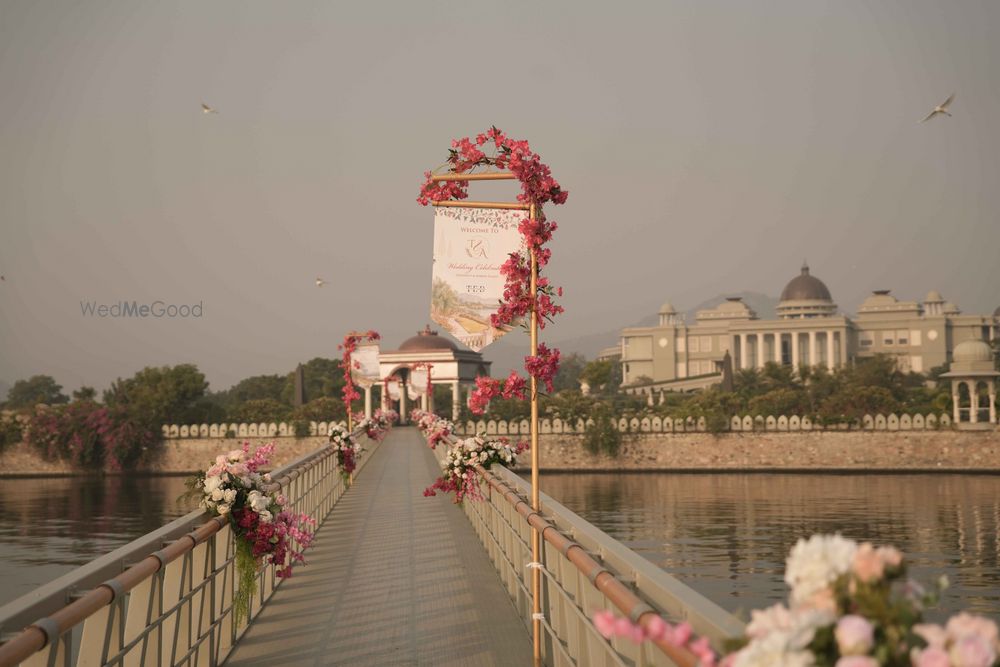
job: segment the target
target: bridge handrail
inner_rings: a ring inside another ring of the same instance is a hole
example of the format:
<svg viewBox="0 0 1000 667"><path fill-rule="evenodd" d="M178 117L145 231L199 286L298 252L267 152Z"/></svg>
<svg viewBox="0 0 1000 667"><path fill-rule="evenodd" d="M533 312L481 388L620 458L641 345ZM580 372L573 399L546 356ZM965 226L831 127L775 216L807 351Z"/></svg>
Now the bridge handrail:
<svg viewBox="0 0 1000 667"><path fill-rule="evenodd" d="M0 632L6 627L28 625L10 640L0 644L0 667L17 664L58 641L60 637L124 595L174 561L208 540L227 525L225 517L214 517L192 530L184 531L207 514L202 510L194 511L99 558L0 608ZM330 447L323 446L312 452L307 453L273 472L271 488L275 491L288 488L291 483L322 460L336 455ZM81 588L91 589L67 605L65 601ZM364 427L358 427L351 434L353 438L365 433ZM120 573L96 584L117 568ZM160 549L150 550L156 544L163 545ZM136 555L142 556L136 563Z"/></svg>
<svg viewBox="0 0 1000 667"><path fill-rule="evenodd" d="M742 623L723 609L591 524L544 493L540 493L542 514L534 512L529 504L530 484L505 467L495 466L489 471L477 465L476 470L490 488L503 498L530 527L540 531L542 539L567 561L599 592L625 616L643 625L656 615L666 612L671 618L688 620L697 634L705 636L718 648L724 640L742 636L744 627ZM696 667L697 659L690 651L662 640L652 642L671 663L683 667ZM450 434L442 444L452 445L459 440ZM476 510L470 507L475 501L466 502L466 514ZM543 572L553 581L546 562ZM546 623L550 633L555 633L551 625ZM626 585L622 578L635 584Z"/></svg>

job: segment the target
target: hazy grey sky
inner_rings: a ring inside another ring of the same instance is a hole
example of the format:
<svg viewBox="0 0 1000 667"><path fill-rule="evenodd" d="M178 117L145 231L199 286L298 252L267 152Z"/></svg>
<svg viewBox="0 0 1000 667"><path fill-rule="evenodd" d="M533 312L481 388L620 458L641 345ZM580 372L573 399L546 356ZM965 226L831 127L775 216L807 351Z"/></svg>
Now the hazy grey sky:
<svg viewBox="0 0 1000 667"><path fill-rule="evenodd" d="M567 205L547 210L559 222L550 275L566 288L566 314L544 336L563 339L627 325L669 300L682 309L719 293L751 290L777 295L805 257L844 311L853 312L870 289L892 288L899 297L919 298L934 287L967 312L991 312L1000 302L1000 39L1000 2L902 0L618 2L265 2L206 0L181 2L0 0L0 275L0 381L48 372L70 389L86 383L100 388L149 364L198 363L217 390L251 374L289 371L299 359L336 355L336 344L348 328L377 328L392 348L428 321L432 212L414 203L422 172L441 163L451 140L496 124L515 138L527 138L571 194ZM194 320L85 319L80 301L204 302L204 317ZM954 91L953 117L916 122ZM219 115L202 115L202 101L218 108ZM317 275L333 283L317 290Z"/></svg>

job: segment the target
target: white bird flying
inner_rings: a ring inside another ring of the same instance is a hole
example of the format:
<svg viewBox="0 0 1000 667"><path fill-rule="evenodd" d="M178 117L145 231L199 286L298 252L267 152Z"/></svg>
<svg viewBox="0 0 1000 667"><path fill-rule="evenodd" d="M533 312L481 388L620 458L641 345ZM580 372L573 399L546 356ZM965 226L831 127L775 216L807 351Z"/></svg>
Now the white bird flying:
<svg viewBox="0 0 1000 667"><path fill-rule="evenodd" d="M944 102L935 107L933 111L920 121L922 123L927 121L939 114L943 114L949 116L953 115L947 111L948 108L955 98L955 94L950 95Z"/></svg>
<svg viewBox="0 0 1000 667"><path fill-rule="evenodd" d="M218 113L215 109L204 103L202 103L201 106L204 114L218 114Z"/></svg>
<svg viewBox="0 0 1000 667"><path fill-rule="evenodd" d="M318 277L315 280L315 285L318 287L322 287L328 282L323 279Z"/></svg>

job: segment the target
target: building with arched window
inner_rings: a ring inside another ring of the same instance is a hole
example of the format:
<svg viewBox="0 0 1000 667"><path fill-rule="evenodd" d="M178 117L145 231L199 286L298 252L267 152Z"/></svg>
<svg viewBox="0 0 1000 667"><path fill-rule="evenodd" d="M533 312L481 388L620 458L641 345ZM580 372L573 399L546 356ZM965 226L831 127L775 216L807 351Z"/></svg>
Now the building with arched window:
<svg viewBox="0 0 1000 667"><path fill-rule="evenodd" d="M827 286L804 265L799 274L790 280L781 293L776 319L763 320L739 297L731 298L714 308L698 311L695 323L687 323L668 302L661 307L657 326L627 328L622 331L620 343L623 384L627 391L684 390L708 386L720 381L724 356L729 352L735 369L761 368L769 362L793 366L825 366L831 369L877 354L893 355L900 370L923 373L951 362L953 349L964 341L991 341L1000 336L1000 308L991 315L966 315L935 291L929 292L923 302L898 300L887 290L876 290L859 307L854 317L840 313Z"/></svg>

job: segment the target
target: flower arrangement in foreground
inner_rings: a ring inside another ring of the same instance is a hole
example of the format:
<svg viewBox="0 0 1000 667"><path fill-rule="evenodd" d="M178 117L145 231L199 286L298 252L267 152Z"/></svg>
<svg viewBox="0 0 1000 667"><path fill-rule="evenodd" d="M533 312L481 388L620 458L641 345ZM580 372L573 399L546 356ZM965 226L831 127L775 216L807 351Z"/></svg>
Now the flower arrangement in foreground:
<svg viewBox="0 0 1000 667"><path fill-rule="evenodd" d="M990 619L961 612L942 625L922 623L922 610L936 602L947 581L942 580L930 591L907 577L902 554L894 547L876 547L866 542L861 544L837 535L815 535L794 545L786 564L785 582L791 587L788 607L780 603L762 611L755 611L736 650L717 663L723 667L999 667L1000 643L997 625ZM595 627L607 638L618 636L640 641L653 638L648 621L645 628L632 624L628 619L609 617L607 612L598 612L594 618ZM689 626L672 626L659 619L666 626L667 640L691 650L705 667L712 667L718 661L705 644L695 647L686 641L691 637Z"/></svg>
<svg viewBox="0 0 1000 667"><path fill-rule="evenodd" d="M454 433L455 425L452 421L439 417L432 413L418 410L414 410L412 414L413 420L427 440L427 444L431 449L435 449L438 443L444 442L447 443L448 438Z"/></svg>
<svg viewBox="0 0 1000 667"><path fill-rule="evenodd" d="M345 426L338 424L333 424L330 428L329 442L336 452L338 468L345 482L349 482L351 477L357 466L357 457L363 450L359 443L355 440Z"/></svg>
<svg viewBox="0 0 1000 667"><path fill-rule="evenodd" d="M441 465L443 473L433 484L424 491L424 496L435 496L438 491L455 494L455 503L460 503L467 497L474 499L482 499L479 489L480 478L475 467L480 466L488 469L493 463L509 467L516 463L516 456L529 446L523 442L513 445L505 438L488 441L482 433L472 437L455 441L449 448Z"/></svg>
<svg viewBox="0 0 1000 667"><path fill-rule="evenodd" d="M193 488L201 489L203 495L200 506L214 516L226 517L234 535L236 568L238 585L233 604L236 625L247 615L256 574L265 561L276 565L278 578L290 577L294 562L304 562L303 553L313 539L312 529L316 524L315 520L304 514L294 514L284 509L287 499L275 491L269 474L259 471L268 464L275 447L273 443L260 446L250 455L249 443L244 443L241 449L236 449L217 457L213 465L194 479Z"/></svg>

